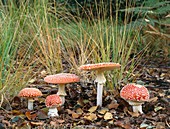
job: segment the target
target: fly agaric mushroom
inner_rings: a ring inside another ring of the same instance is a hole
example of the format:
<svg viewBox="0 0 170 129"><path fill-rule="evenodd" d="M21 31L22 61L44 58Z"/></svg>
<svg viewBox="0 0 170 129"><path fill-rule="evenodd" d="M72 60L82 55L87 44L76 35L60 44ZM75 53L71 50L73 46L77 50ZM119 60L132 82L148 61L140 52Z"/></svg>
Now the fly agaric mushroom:
<svg viewBox="0 0 170 129"><path fill-rule="evenodd" d="M35 88L25 88L21 90L18 95L19 97L23 97L28 98L28 108L29 110L33 110L33 105L34 99L33 98L37 97L42 96L42 93L39 89Z"/></svg>
<svg viewBox="0 0 170 129"><path fill-rule="evenodd" d="M119 63L107 62L103 62L105 63L90 64L83 65L78 68L81 70L92 71L96 71L96 77L95 82L97 82L97 106L102 106L102 100L103 88L104 83L105 85L106 79L104 75L104 71L112 70L118 68L120 68L121 65Z"/></svg>
<svg viewBox="0 0 170 129"><path fill-rule="evenodd" d="M61 97L62 101L62 106L65 102L65 96L67 95L65 89L65 84L69 83L78 82L80 81L80 79L77 75L68 73L58 73L60 74L50 75L46 76L44 79L44 81L48 83L57 84L59 85L57 95L59 95Z"/></svg>
<svg viewBox="0 0 170 129"><path fill-rule="evenodd" d="M59 95L55 94L51 95L50 95L46 97L45 103L48 108L49 108L48 115L50 117L59 116L57 108L58 107L62 104L62 101Z"/></svg>
<svg viewBox="0 0 170 129"><path fill-rule="evenodd" d="M142 114L143 113L142 109L142 105L144 102L149 100L149 92L146 87L145 87L141 85L132 83L133 84L128 84L123 87L120 92L120 96L130 104L128 105L131 105L133 109L133 112L138 112Z"/></svg>

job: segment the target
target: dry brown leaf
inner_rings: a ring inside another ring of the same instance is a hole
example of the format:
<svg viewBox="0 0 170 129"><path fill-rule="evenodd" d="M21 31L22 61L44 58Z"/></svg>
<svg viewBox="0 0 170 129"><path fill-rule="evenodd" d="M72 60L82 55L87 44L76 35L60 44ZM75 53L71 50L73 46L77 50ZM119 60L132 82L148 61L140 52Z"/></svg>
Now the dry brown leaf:
<svg viewBox="0 0 170 129"><path fill-rule="evenodd" d="M10 104L14 107L16 107L20 105L21 104L21 100L20 97L16 96L12 99L12 104Z"/></svg>
<svg viewBox="0 0 170 129"><path fill-rule="evenodd" d="M47 113L46 113L42 110L40 110L40 112L39 110L37 114L38 118L38 119L43 120L47 119L48 117Z"/></svg>
<svg viewBox="0 0 170 129"><path fill-rule="evenodd" d="M119 105L120 104L114 103L112 103L108 105L108 109L117 109Z"/></svg>
<svg viewBox="0 0 170 129"><path fill-rule="evenodd" d="M137 112L133 112L129 111L127 107L124 108L124 113L127 114L127 113L131 115L133 117L138 117L140 114Z"/></svg>
<svg viewBox="0 0 170 129"><path fill-rule="evenodd" d="M83 114L84 113L82 109L80 108L79 107L76 111L76 113L81 114Z"/></svg>
<svg viewBox="0 0 170 129"><path fill-rule="evenodd" d="M57 127L58 125L59 124L55 121L50 121L50 125L54 127Z"/></svg>
<svg viewBox="0 0 170 129"><path fill-rule="evenodd" d="M152 98L151 98L147 101L150 102L156 102L158 99L158 97L154 97Z"/></svg>
<svg viewBox="0 0 170 129"><path fill-rule="evenodd" d="M112 113L108 112L104 115L104 119L107 120L113 119L113 117Z"/></svg>
<svg viewBox="0 0 170 129"><path fill-rule="evenodd" d="M129 123L124 123L124 121L115 121L114 124L115 125L119 127L122 127L124 129L131 129L131 124Z"/></svg>
<svg viewBox="0 0 170 129"><path fill-rule="evenodd" d="M72 118L74 118L75 119L80 117L81 115L82 114L72 113Z"/></svg>
<svg viewBox="0 0 170 129"><path fill-rule="evenodd" d="M129 114L133 117L138 117L140 114L137 112L132 112L128 111L128 115Z"/></svg>
<svg viewBox="0 0 170 129"><path fill-rule="evenodd" d="M105 116L98 114L97 115L98 118L103 118Z"/></svg>
<svg viewBox="0 0 170 129"><path fill-rule="evenodd" d="M37 126L41 126L45 123L43 122L31 122L30 121L31 125Z"/></svg>
<svg viewBox="0 0 170 129"><path fill-rule="evenodd" d="M98 113L103 115L104 114L108 111L109 111L108 108L102 108L102 109L98 111Z"/></svg>
<svg viewBox="0 0 170 129"><path fill-rule="evenodd" d="M0 121L4 124L5 124L9 127L11 127L11 123L10 122L6 120L4 120Z"/></svg>
<svg viewBox="0 0 170 129"><path fill-rule="evenodd" d="M32 84L33 83L37 80L35 79L30 79L32 80L27 81Z"/></svg>
<svg viewBox="0 0 170 129"><path fill-rule="evenodd" d="M65 122L66 121L62 119L58 119L55 121L61 124Z"/></svg>
<svg viewBox="0 0 170 129"><path fill-rule="evenodd" d="M37 115L36 113L32 114L31 113L30 111L27 111L25 114L28 119L31 120L35 120L35 119Z"/></svg>
<svg viewBox="0 0 170 129"><path fill-rule="evenodd" d="M69 109L66 109L66 110L68 114L72 114L75 113L75 112Z"/></svg>
<svg viewBox="0 0 170 129"><path fill-rule="evenodd" d="M77 104L83 107L84 105L83 99L79 98L79 100L77 100Z"/></svg>
<svg viewBox="0 0 170 129"><path fill-rule="evenodd" d="M22 112L19 110L12 110L12 115L22 115Z"/></svg>
<svg viewBox="0 0 170 129"><path fill-rule="evenodd" d="M41 77L45 77L47 75L47 71L43 70L40 72Z"/></svg>
<svg viewBox="0 0 170 129"><path fill-rule="evenodd" d="M112 125L113 123L114 125L114 120L111 120L107 122Z"/></svg>
<svg viewBox="0 0 170 129"><path fill-rule="evenodd" d="M96 114L92 113L90 113L86 115L85 114L84 119L91 121L93 121L97 119L97 118Z"/></svg>
<svg viewBox="0 0 170 129"><path fill-rule="evenodd" d="M157 122L156 129L166 129L165 123L163 122Z"/></svg>
<svg viewBox="0 0 170 129"><path fill-rule="evenodd" d="M97 110L98 106L92 106L88 111L91 113L95 112Z"/></svg>

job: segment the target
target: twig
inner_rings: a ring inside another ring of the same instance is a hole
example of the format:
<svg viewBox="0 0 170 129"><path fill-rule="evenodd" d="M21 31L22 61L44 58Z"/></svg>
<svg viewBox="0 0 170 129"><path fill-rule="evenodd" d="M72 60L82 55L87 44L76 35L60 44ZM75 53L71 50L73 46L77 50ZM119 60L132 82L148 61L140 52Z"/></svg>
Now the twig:
<svg viewBox="0 0 170 129"><path fill-rule="evenodd" d="M0 107L1 107L4 100L3 93L1 96Z"/></svg>
<svg viewBox="0 0 170 129"><path fill-rule="evenodd" d="M170 124L168 122L166 118L165 122L170 129Z"/></svg>
<svg viewBox="0 0 170 129"><path fill-rule="evenodd" d="M148 31L144 31L147 33L157 35L163 37L164 37L170 40L170 36L169 36L166 34L160 32Z"/></svg>

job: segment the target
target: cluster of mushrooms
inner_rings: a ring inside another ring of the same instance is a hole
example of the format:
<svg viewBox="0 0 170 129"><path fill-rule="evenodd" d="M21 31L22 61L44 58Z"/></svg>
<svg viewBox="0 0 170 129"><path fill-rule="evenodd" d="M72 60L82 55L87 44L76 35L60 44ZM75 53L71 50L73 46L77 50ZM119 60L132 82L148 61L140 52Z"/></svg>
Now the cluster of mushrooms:
<svg viewBox="0 0 170 129"><path fill-rule="evenodd" d="M80 78L77 75L68 73L58 73L60 74L50 75L46 76L44 79L45 82L53 84L58 84L58 90L57 94L48 95L45 100L45 105L49 108L48 115L50 117L59 116L57 108L59 106L64 105L65 101L65 96L67 95L65 89L65 85L68 83L80 82ZM126 85L122 88L120 92L120 96L130 104L133 108L133 112L138 112L142 114L143 113L142 108L142 104L149 99L149 93L146 87L137 84L131 83ZM118 68L120 68L121 65L119 63L105 62L106 63L89 64L83 65L79 67L80 70L91 71L96 71L96 77L95 81L97 84L97 106L101 106L102 108L102 101L103 87L106 81L106 79L104 75L104 71L112 70ZM33 110L33 105L34 97L42 96L42 94L40 90L36 88L24 88L19 92L18 96L23 97L27 97L28 99L28 108L29 110Z"/></svg>

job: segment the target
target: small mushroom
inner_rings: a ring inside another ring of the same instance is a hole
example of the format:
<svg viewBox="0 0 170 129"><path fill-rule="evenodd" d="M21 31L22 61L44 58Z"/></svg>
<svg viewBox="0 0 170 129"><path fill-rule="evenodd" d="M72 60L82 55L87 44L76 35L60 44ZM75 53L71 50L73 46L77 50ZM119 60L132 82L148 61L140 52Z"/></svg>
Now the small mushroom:
<svg viewBox="0 0 170 129"><path fill-rule="evenodd" d="M143 113L142 109L142 105L144 102L149 100L149 95L150 97L148 89L144 86L137 84L131 83L133 84L128 84L123 87L120 92L120 96L130 104L128 105L131 105L133 109L133 112L138 112L142 114Z"/></svg>
<svg viewBox="0 0 170 129"><path fill-rule="evenodd" d="M50 95L46 97L45 103L48 108L49 108L48 115L50 117L52 117L59 116L57 108L58 107L62 104L62 100L61 100L60 96L59 96L55 94L51 95Z"/></svg>
<svg viewBox="0 0 170 129"><path fill-rule="evenodd" d="M39 89L35 88L25 88L21 90L18 95L19 97L23 97L28 98L28 108L29 110L33 110L33 106L34 98L37 97L42 96L42 93Z"/></svg>
<svg viewBox="0 0 170 129"><path fill-rule="evenodd" d="M57 84L59 85L57 95L59 95L61 97L62 101L62 106L65 102L65 96L67 95L65 89L65 84L69 83L78 82L80 81L80 79L77 75L68 73L58 73L60 74L50 75L46 76L44 79L44 81L48 83Z"/></svg>
<svg viewBox="0 0 170 129"><path fill-rule="evenodd" d="M104 75L104 71L112 70L118 68L120 68L121 65L119 63L105 62L104 63L90 64L83 65L78 68L81 70L92 71L96 71L96 77L95 82L97 82L97 106L102 106L102 100L103 88L104 83L105 85L106 79Z"/></svg>

